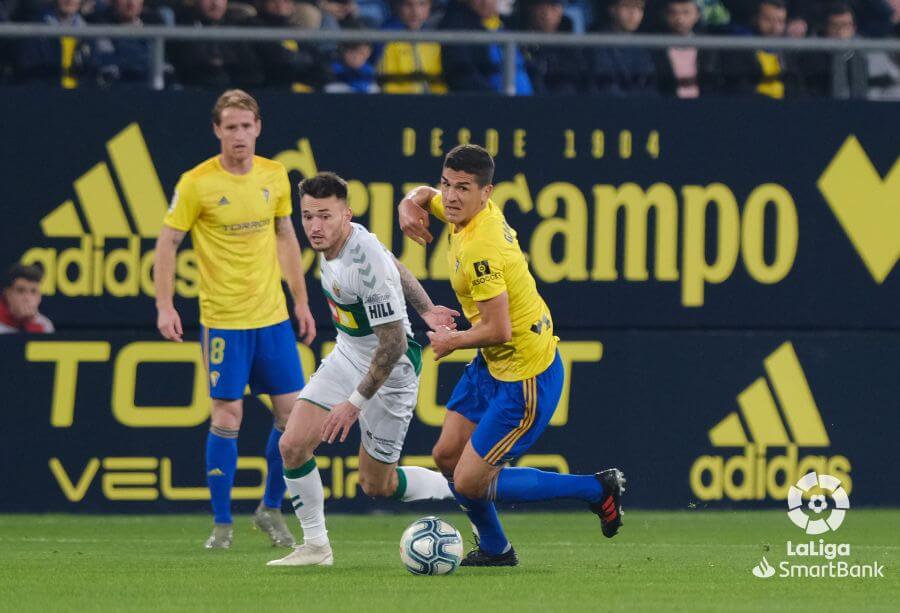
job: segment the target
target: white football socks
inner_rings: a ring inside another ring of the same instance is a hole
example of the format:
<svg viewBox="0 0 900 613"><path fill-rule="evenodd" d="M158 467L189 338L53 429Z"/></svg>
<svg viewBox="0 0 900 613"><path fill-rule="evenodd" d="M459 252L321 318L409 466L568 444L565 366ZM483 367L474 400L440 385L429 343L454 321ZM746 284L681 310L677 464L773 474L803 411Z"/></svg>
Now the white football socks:
<svg viewBox="0 0 900 613"><path fill-rule="evenodd" d="M324 512L324 493L320 474L314 457L297 469L284 469L284 478L294 511L300 522L303 532L305 542L313 545L320 546L327 544L328 540Z"/></svg>
<svg viewBox="0 0 900 613"><path fill-rule="evenodd" d="M405 502L423 500L435 500L452 499L453 495L445 478L441 473L421 467L411 466L397 467L399 483L393 497Z"/></svg>

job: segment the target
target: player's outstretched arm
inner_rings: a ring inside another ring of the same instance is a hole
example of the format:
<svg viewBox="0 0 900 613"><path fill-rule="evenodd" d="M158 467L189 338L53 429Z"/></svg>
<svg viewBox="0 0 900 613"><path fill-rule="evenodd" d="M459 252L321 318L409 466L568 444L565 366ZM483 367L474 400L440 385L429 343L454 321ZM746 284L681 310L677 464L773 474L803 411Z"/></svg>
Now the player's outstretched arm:
<svg viewBox="0 0 900 613"><path fill-rule="evenodd" d="M186 234L167 225L163 225L156 243L153 272L156 297L156 305L158 313L157 326L163 337L181 343L183 332L182 323L173 303L176 253Z"/></svg>
<svg viewBox="0 0 900 613"><path fill-rule="evenodd" d="M275 217L275 223L278 259L283 273L290 289L294 303L294 311L298 321L300 335L304 344L310 345L316 335L316 325L310 310L307 290L302 263L302 255L299 247L299 243L290 216Z"/></svg>
<svg viewBox="0 0 900 613"><path fill-rule="evenodd" d="M408 344L404 327L402 321L395 321L373 327L373 331L378 339L378 345L374 353L369 369L349 399L333 407L323 423L322 440L331 444L339 436L339 441L344 442L351 427L356 421L367 400L371 399L376 392L387 379L396 363L407 352Z"/></svg>
<svg viewBox="0 0 900 613"><path fill-rule="evenodd" d="M488 300L475 302L480 314L479 322L468 330L463 331L439 330L427 333L433 350L435 359L440 359L458 349L489 347L509 342L512 337L512 328L509 310L509 300L506 291Z"/></svg>
<svg viewBox="0 0 900 613"><path fill-rule="evenodd" d="M421 245L432 242L433 237L428 228L430 223L429 210L429 202L441 192L431 187L422 185L413 189L402 199L398 206L398 216L401 229L405 235L411 238Z"/></svg>
<svg viewBox="0 0 900 613"><path fill-rule="evenodd" d="M393 258L400 275L403 292L406 299L412 306L431 330L437 330L443 328L456 329L457 325L453 317L460 317L460 313L452 309L439 305L434 305L427 293L421 284L409 270L395 258Z"/></svg>

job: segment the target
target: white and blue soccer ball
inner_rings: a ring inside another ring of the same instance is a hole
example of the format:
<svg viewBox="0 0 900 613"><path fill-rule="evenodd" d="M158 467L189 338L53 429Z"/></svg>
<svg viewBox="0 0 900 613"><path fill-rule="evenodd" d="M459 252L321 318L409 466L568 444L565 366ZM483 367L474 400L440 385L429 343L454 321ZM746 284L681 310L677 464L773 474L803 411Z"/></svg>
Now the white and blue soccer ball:
<svg viewBox="0 0 900 613"><path fill-rule="evenodd" d="M400 541L400 556L403 563L411 573L418 575L442 575L452 573L460 564L463 554L463 542L459 531L450 524L433 515L415 520L404 532Z"/></svg>

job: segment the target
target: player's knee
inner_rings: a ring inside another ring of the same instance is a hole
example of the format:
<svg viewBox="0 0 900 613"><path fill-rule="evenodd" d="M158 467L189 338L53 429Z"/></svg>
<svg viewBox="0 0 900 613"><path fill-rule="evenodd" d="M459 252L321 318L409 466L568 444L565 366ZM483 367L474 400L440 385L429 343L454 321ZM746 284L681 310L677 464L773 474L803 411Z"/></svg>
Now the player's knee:
<svg viewBox="0 0 900 613"><path fill-rule="evenodd" d="M445 475L453 475L459 456L456 450L446 446L438 444L432 449L432 456L439 470Z"/></svg>
<svg viewBox="0 0 900 613"><path fill-rule="evenodd" d="M487 489L479 479L465 475L460 475L454 474L454 487L457 493L467 498L474 499L479 499L483 497Z"/></svg>
<svg viewBox="0 0 900 613"><path fill-rule="evenodd" d="M387 497L393 494L392 488L390 486L390 481L385 479L374 479L366 475L360 475L359 483L364 493L370 497Z"/></svg>
<svg viewBox="0 0 900 613"><path fill-rule="evenodd" d="M285 466L294 467L299 466L311 455L311 451L306 448L302 441L291 435L286 431L279 441L279 448L283 462Z"/></svg>

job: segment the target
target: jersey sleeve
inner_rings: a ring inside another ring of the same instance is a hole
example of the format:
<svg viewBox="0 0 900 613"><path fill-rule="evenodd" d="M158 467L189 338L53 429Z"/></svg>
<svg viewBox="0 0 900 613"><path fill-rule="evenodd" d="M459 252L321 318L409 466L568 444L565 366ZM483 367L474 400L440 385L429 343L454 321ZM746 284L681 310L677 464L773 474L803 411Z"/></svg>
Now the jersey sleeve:
<svg viewBox="0 0 900 613"><path fill-rule="evenodd" d="M282 166L280 170L279 187L278 186L279 196L278 202L276 203L274 217L281 217L290 216L292 212L292 205L291 186L286 169Z"/></svg>
<svg viewBox="0 0 900 613"><path fill-rule="evenodd" d="M432 198L429 202L429 209L430 213L442 221L447 222L445 211L442 202L442 197L440 193Z"/></svg>
<svg viewBox="0 0 900 613"><path fill-rule="evenodd" d="M460 266L464 270L472 299L477 302L487 301L507 291L506 281L504 275L505 262L499 250L487 241L477 241L468 246L460 259Z"/></svg>
<svg viewBox="0 0 900 613"><path fill-rule="evenodd" d="M362 261L354 264L353 276L357 294L364 306L371 327L401 320L405 317L405 304L399 279L399 275L393 262L392 255L379 243L373 239L363 249L361 255L356 258L363 257Z"/></svg>
<svg viewBox="0 0 900 613"><path fill-rule="evenodd" d="M164 218L164 224L179 231L186 232L190 230L200 214L201 206L191 181L183 175L176 187L168 210Z"/></svg>

